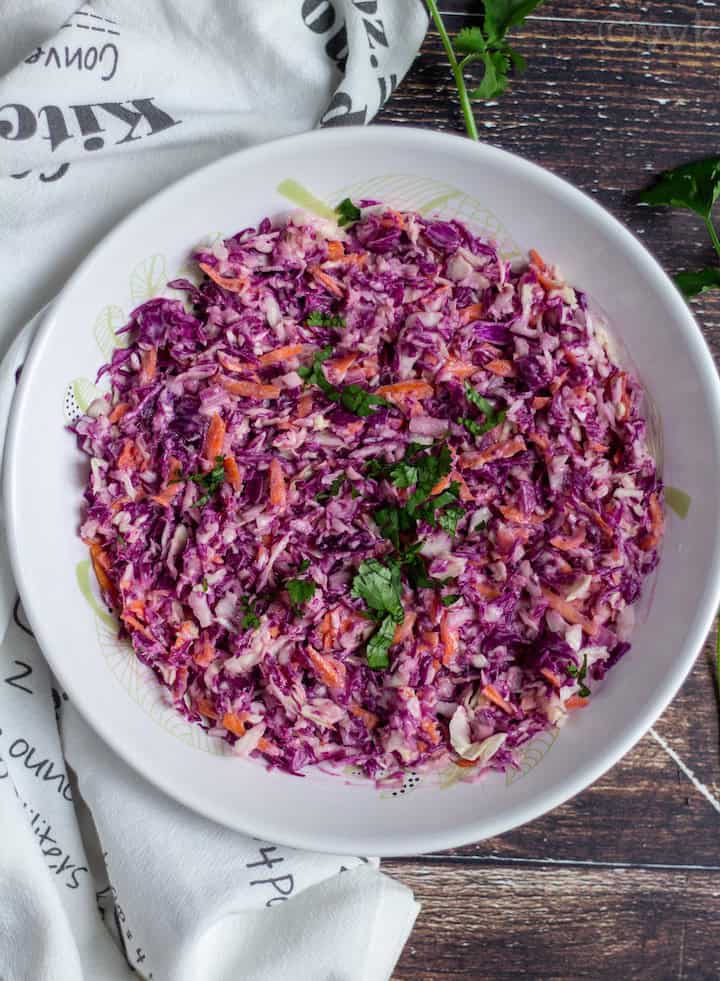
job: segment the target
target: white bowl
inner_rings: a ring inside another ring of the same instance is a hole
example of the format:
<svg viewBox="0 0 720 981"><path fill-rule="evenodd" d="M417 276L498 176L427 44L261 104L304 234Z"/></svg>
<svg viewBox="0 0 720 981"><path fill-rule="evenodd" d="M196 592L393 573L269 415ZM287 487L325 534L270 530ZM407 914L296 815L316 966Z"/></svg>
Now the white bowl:
<svg viewBox="0 0 720 981"><path fill-rule="evenodd" d="M287 845L341 853L396 855L448 848L502 833L551 809L590 784L626 753L663 711L686 676L710 626L720 595L720 386L710 354L688 308L658 264L629 232L592 200L547 171L507 153L457 137L405 128L333 129L284 139L230 156L182 180L135 211L87 257L45 319L22 374L10 428L5 484L13 568L26 610L44 653L77 707L106 741L140 773L184 804L231 827ZM659 413L665 481L690 495L691 505L685 520L670 511L661 563L629 654L608 676L587 708L557 734L541 736L525 749L520 771L469 783L455 766L438 778L408 774L402 787L379 790L349 773L347 780L315 771L302 778L267 771L259 762L238 759L168 708L153 678L115 637L116 627L100 605L77 529L85 466L64 424L93 394L96 371L111 353L114 333L134 306L158 292L182 269L192 249L209 235L226 234L289 210L301 185L327 207L347 195L379 198L397 207L433 210L495 235L508 256L536 248L601 305L628 351Z"/></svg>

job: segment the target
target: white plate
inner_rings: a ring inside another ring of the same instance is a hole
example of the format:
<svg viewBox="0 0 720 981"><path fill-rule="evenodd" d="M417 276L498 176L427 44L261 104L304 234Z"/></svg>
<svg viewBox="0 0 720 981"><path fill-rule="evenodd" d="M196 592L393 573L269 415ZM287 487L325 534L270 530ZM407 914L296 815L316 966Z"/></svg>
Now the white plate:
<svg viewBox="0 0 720 981"><path fill-rule="evenodd" d="M638 241L594 202L550 173L507 153L457 137L404 128L332 129L282 140L231 156L184 179L141 207L115 229L83 263L47 316L24 368L11 423L5 482L12 561L25 608L44 652L76 706L110 745L143 775L181 802L231 827L289 845L341 853L404 854L447 848L501 833L547 811L587 786L631 748L667 705L688 672L708 630L720 597L720 405L718 377L699 330L674 286ZM268 771L258 762L237 759L166 706L152 677L115 637L115 627L97 600L84 547L77 537L80 497L87 468L64 424L93 395L96 372L112 351L113 335L133 307L159 291L182 269L191 250L209 235L226 234L289 210L300 185L329 205L348 194L380 198L397 207L437 211L495 235L509 256L534 246L601 305L624 342L658 410L663 440L665 480L691 496L686 520L670 513L663 555L648 616L637 628L632 652L614 669L584 712L577 714L559 736L544 735L525 749L519 772L468 784L455 766L435 778L406 777L404 786L381 791L349 774L347 781L312 771L305 779Z"/></svg>

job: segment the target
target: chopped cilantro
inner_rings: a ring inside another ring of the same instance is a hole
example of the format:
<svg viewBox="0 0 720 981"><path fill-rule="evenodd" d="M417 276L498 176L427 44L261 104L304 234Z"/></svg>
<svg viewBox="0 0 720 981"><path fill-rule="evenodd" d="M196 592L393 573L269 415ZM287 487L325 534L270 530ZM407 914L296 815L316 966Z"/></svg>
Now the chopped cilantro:
<svg viewBox="0 0 720 981"><path fill-rule="evenodd" d="M451 594L441 597L441 602L443 606L448 607L452 605L461 599L461 594Z"/></svg>
<svg viewBox="0 0 720 981"><path fill-rule="evenodd" d="M346 320L343 316L329 314L318 310L314 310L309 313L306 319L306 326L317 326L340 329L346 327Z"/></svg>
<svg viewBox="0 0 720 981"><path fill-rule="evenodd" d="M301 573L305 571L309 568L311 564L310 560L306 558L300 564L298 571Z"/></svg>
<svg viewBox="0 0 720 981"><path fill-rule="evenodd" d="M385 563L373 558L361 562L353 581L351 596L364 600L372 619L380 619L388 615L397 623L403 622L404 614L401 598L400 564L392 558Z"/></svg>
<svg viewBox="0 0 720 981"><path fill-rule="evenodd" d="M466 381L464 385L465 393L468 401L481 411L485 418L482 423L467 417L461 417L456 421L462 425L474 436L482 435L498 426L505 418L507 414L507 409L497 410L487 399L482 396Z"/></svg>
<svg viewBox="0 0 720 981"><path fill-rule="evenodd" d="M382 621L377 631L370 638L367 643L366 652L367 663L370 668L376 670L389 668L389 649L392 643L396 627L394 619L388 614Z"/></svg>
<svg viewBox="0 0 720 981"><path fill-rule="evenodd" d="M338 215L338 224L342 226L358 221L361 217L361 210L355 205L354 205L350 198L344 198L338 205L335 210Z"/></svg>
<svg viewBox="0 0 720 981"><path fill-rule="evenodd" d="M224 456L217 456L215 466L208 472L199 472L185 476L180 474L168 483L175 483L187 480L195 483L206 492L195 502L195 507L203 507L220 489L225 480Z"/></svg>
<svg viewBox="0 0 720 981"><path fill-rule="evenodd" d="M244 613L241 623L242 629L256 628L260 626L260 620L255 611L255 604L256 600L252 600L246 596L240 599L240 605Z"/></svg>
<svg viewBox="0 0 720 981"><path fill-rule="evenodd" d="M318 493L315 497L316 501L322 502L338 495L345 480L346 479L345 474L341 474L334 479L329 488L328 491Z"/></svg>
<svg viewBox="0 0 720 981"><path fill-rule="evenodd" d="M312 598L316 590L316 584L313 580L307 579L292 579L287 581L286 586L291 603L296 609Z"/></svg>
<svg viewBox="0 0 720 981"><path fill-rule="evenodd" d="M440 527L451 535L455 534L459 520L463 517L465 513L463 509L459 507L449 507L438 515L437 520Z"/></svg>
<svg viewBox="0 0 720 981"><path fill-rule="evenodd" d="M378 405L392 407L391 403L375 395L358 385L352 384L339 388L329 382L321 365L332 356L333 350L328 344L321 352L316 353L311 366L303 366L298 369L298 374L308 384L313 384L320 388L331 401L341 404L348 411L361 417L370 416L374 411L373 406Z"/></svg>

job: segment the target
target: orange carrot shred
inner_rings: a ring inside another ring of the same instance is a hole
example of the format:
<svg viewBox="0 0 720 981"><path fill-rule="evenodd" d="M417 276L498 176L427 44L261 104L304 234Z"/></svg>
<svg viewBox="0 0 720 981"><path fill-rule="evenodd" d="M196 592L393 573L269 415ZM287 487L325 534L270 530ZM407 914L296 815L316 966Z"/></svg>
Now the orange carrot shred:
<svg viewBox="0 0 720 981"><path fill-rule="evenodd" d="M214 413L211 417L206 436L203 453L204 458L209 462L214 463L217 457L222 454L223 447L226 431L226 427L222 418L218 413Z"/></svg>
<svg viewBox="0 0 720 981"><path fill-rule="evenodd" d="M270 480L270 504L281 509L285 507L287 499L286 486L281 463L277 458L273 458L270 464L269 470Z"/></svg>
<svg viewBox="0 0 720 981"><path fill-rule="evenodd" d="M199 265L200 269L217 285L231 292L239 293L243 291L247 285L247 281L241 277L225 277L218 273L213 267L206 263L201 262Z"/></svg>

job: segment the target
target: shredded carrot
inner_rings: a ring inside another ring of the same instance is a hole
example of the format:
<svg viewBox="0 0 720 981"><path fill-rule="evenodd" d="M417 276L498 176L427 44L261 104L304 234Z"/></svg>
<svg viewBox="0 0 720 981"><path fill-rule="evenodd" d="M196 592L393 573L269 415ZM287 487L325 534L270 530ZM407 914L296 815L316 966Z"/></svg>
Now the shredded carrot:
<svg viewBox="0 0 720 981"><path fill-rule="evenodd" d="M480 370L478 366L450 356L443 366L442 370L455 377L462 379L466 379L470 377Z"/></svg>
<svg viewBox="0 0 720 981"><path fill-rule="evenodd" d="M526 449L526 445L522 436L516 436L504 442L492 444L485 450L478 452L473 451L461 455L459 459L460 466L467 469L477 469L496 459L507 459Z"/></svg>
<svg viewBox="0 0 720 981"><path fill-rule="evenodd" d="M335 296L339 298L343 296L343 289L340 283L334 278L325 272L317 265L309 267L309 271L313 277L331 293Z"/></svg>
<svg viewBox="0 0 720 981"><path fill-rule="evenodd" d="M142 618L144 617L145 607L145 601L139 598L136 598L126 603L125 608L126 609Z"/></svg>
<svg viewBox="0 0 720 981"><path fill-rule="evenodd" d="M306 393L298 401L298 418L304 418L308 416L312 410L313 401L311 393Z"/></svg>
<svg viewBox="0 0 720 981"><path fill-rule="evenodd" d="M500 594L500 590L482 581L478 581L475 586L476 591L481 598L491 601L497 598Z"/></svg>
<svg viewBox="0 0 720 981"><path fill-rule="evenodd" d="M243 483L242 477L236 461L233 456L226 456L223 463L226 479L233 489L238 492L242 489Z"/></svg>
<svg viewBox="0 0 720 981"><path fill-rule="evenodd" d="M270 482L270 504L275 507L282 509L286 506L287 498L286 485L281 463L278 458L273 458L270 464L269 470Z"/></svg>
<svg viewBox="0 0 720 981"><path fill-rule="evenodd" d="M478 761L468 760L461 757L454 758L455 765L461 768L470 768L476 766Z"/></svg>
<svg viewBox="0 0 720 981"><path fill-rule="evenodd" d="M194 621L186 620L180 626L177 632L175 641L173 646L173 650L179 649L181 647L185 644L187 640L195 638L196 632L196 627Z"/></svg>
<svg viewBox="0 0 720 981"><path fill-rule="evenodd" d="M562 682L560 678L553 672L547 668L541 668L540 672L552 685L558 689L562 687Z"/></svg>
<svg viewBox="0 0 720 981"><path fill-rule="evenodd" d="M661 540L664 529L664 518L657 494L653 492L650 496L648 507L650 516L651 528L648 534L644 535L639 541L639 545L642 550L648 551L656 547Z"/></svg>
<svg viewBox="0 0 720 981"><path fill-rule="evenodd" d="M449 625L448 611L444 611L440 620L440 638L444 648L444 654L442 660L443 664L447 666L451 663L458 647L458 635Z"/></svg>
<svg viewBox="0 0 720 981"><path fill-rule="evenodd" d="M441 734L436 720L428 718L424 718L421 723L421 727L428 737L433 745L437 745L441 739Z"/></svg>
<svg viewBox="0 0 720 981"><path fill-rule="evenodd" d="M217 719L217 715L211 703L208 699L201 697L196 701L196 708L199 713L211 719Z"/></svg>
<svg viewBox="0 0 720 981"><path fill-rule="evenodd" d="M116 595L116 589L108 573L110 566L110 562L109 558L100 545L93 543L90 547L91 562L99 585L102 591L112 598L114 603Z"/></svg>
<svg viewBox="0 0 720 981"><path fill-rule="evenodd" d="M449 487L451 483L451 475L445 475L434 485L430 492L430 496L437 496Z"/></svg>
<svg viewBox="0 0 720 981"><path fill-rule="evenodd" d="M264 366L275 364L292 358L302 354L305 349L305 345L301 344L294 344L280 347L264 354L259 358L260 364Z"/></svg>
<svg viewBox="0 0 720 981"><path fill-rule="evenodd" d="M473 321L481 319L484 313L484 309L481 303L474 303L459 310L460 325L465 325Z"/></svg>
<svg viewBox="0 0 720 981"><path fill-rule="evenodd" d="M239 714L228 712L223 715L222 720L222 726L236 736L241 737L245 734L246 729L245 722L248 714L244 712Z"/></svg>
<svg viewBox="0 0 720 981"><path fill-rule="evenodd" d="M345 254L345 250L341 241L332 240L327 242L327 257L329 261L336 261L342 258Z"/></svg>
<svg viewBox="0 0 720 981"><path fill-rule="evenodd" d="M573 710L585 708L589 703L589 699L576 695L572 695L564 702L564 707L569 710Z"/></svg>
<svg viewBox="0 0 720 981"><path fill-rule="evenodd" d="M154 636L145 624L131 614L127 613L121 613L121 619L126 625L131 627L143 635L149 640L154 641Z"/></svg>
<svg viewBox="0 0 720 981"><path fill-rule="evenodd" d="M115 405L108 416L108 421L112 424L117 422L125 416L131 407L128 403L124 403L120 402Z"/></svg>
<svg viewBox="0 0 720 981"><path fill-rule="evenodd" d="M202 667L206 667L214 660L216 653L214 646L210 639L205 635L194 645L193 659L195 663Z"/></svg>
<svg viewBox="0 0 720 981"><path fill-rule="evenodd" d="M482 694L490 701L503 710L507 714L514 716L516 713L512 705L503 698L494 686L488 684L483 687Z"/></svg>
<svg viewBox="0 0 720 981"><path fill-rule="evenodd" d="M549 387L553 395L557 393L567 380L569 372L565 371L559 375L550 383Z"/></svg>
<svg viewBox="0 0 720 981"><path fill-rule="evenodd" d="M151 500L162 506L166 506L170 505L182 487L182 483L170 483L155 495L151 496Z"/></svg>
<svg viewBox="0 0 720 981"><path fill-rule="evenodd" d="M541 410L547 406L553 400L549 397L545 396L537 396L532 399L531 404L533 410Z"/></svg>
<svg viewBox="0 0 720 981"><path fill-rule="evenodd" d="M144 384L149 382L155 377L157 366L157 350L152 347L143 351L141 357L141 380Z"/></svg>
<svg viewBox="0 0 720 981"><path fill-rule="evenodd" d="M577 548L584 543L586 536L586 528L580 525L576 530L572 536L555 536L550 539L550 544L562 551L571 551Z"/></svg>
<svg viewBox="0 0 720 981"><path fill-rule="evenodd" d="M511 362L503 359L496 359L489 362L484 366L486 370L496 375L503 377L514 377L516 373L514 366Z"/></svg>
<svg viewBox="0 0 720 981"><path fill-rule="evenodd" d="M609 447L605 444L592 440L588 441L588 448L594 452L603 455L609 451Z"/></svg>
<svg viewBox="0 0 720 981"><path fill-rule="evenodd" d="M362 720L370 730L374 729L377 725L379 720L376 714L352 703L348 707L348 711L354 716Z"/></svg>
<svg viewBox="0 0 720 981"><path fill-rule="evenodd" d="M236 380L222 376L219 380L223 388L230 393L239 396L261 400L266 399L275 399L280 396L281 390L279 386L248 381Z"/></svg>
<svg viewBox="0 0 720 981"><path fill-rule="evenodd" d="M142 457L138 451L136 445L132 440L126 439L123 444L123 447L117 459L117 463L120 470L135 469L138 463L138 456L142 461Z"/></svg>
<svg viewBox="0 0 720 981"><path fill-rule="evenodd" d="M346 669L344 664L339 660L326 654L321 654L308 645L307 653L315 671L319 677L328 688L336 689L340 689L344 688L346 679Z"/></svg>
<svg viewBox="0 0 720 981"><path fill-rule="evenodd" d="M214 463L217 457L222 454L226 431L226 427L222 418L218 413L214 413L211 418L206 435L203 452L204 458L209 462Z"/></svg>
<svg viewBox="0 0 720 981"><path fill-rule="evenodd" d="M549 606L563 617L567 621L574 624L579 624L591 637L597 633L598 627L567 600L545 587L542 587L542 594Z"/></svg>
<svg viewBox="0 0 720 981"><path fill-rule="evenodd" d="M530 249L528 254L532 264L542 270L546 269L546 264L544 260L540 254L534 248Z"/></svg>
<svg viewBox="0 0 720 981"><path fill-rule="evenodd" d="M431 650L435 648L439 645L440 640L439 631L427 631L422 634L423 643Z"/></svg>
<svg viewBox="0 0 720 981"><path fill-rule="evenodd" d="M402 623L396 626L392 644L400 644L411 635L417 616L415 612L407 612Z"/></svg>
<svg viewBox="0 0 720 981"><path fill-rule="evenodd" d="M238 373L246 371L252 371L254 375L253 365L247 362L244 362L223 351L217 351L217 358L223 368L226 370Z"/></svg>
<svg viewBox="0 0 720 981"><path fill-rule="evenodd" d="M244 290L247 285L247 280L241 277L225 277L218 273L213 267L206 263L199 263L200 269L217 285L231 292L240 293Z"/></svg>
<svg viewBox="0 0 720 981"><path fill-rule="evenodd" d="M434 388L424 380L408 380L387 385L381 386L375 391L377 395L391 399L402 398L409 396L420 399L428 398L434 394Z"/></svg>

